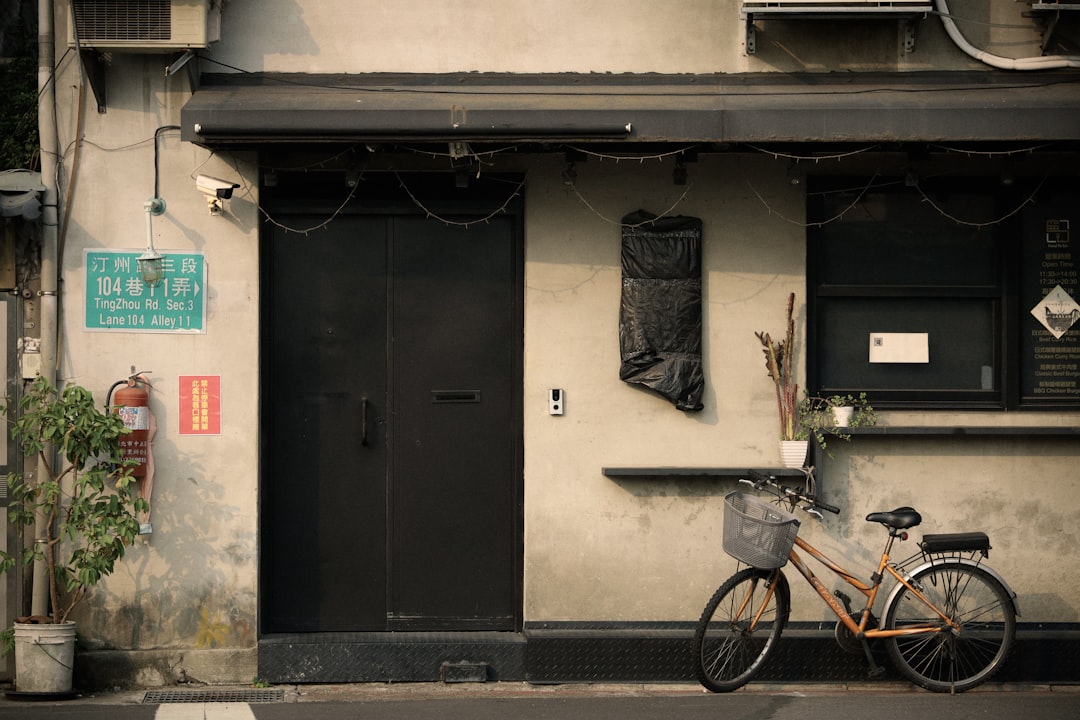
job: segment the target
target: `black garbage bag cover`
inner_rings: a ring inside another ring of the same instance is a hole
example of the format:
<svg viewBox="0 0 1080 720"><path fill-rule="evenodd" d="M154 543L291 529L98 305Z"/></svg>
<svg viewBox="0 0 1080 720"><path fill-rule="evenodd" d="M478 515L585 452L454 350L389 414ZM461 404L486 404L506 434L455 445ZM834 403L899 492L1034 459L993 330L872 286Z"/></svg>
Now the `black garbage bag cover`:
<svg viewBox="0 0 1080 720"><path fill-rule="evenodd" d="M620 380L647 387L671 401L681 410L696 411L703 409L702 398L704 383L702 359L701 252L701 219L680 216L659 218L640 210L623 217L621 262L622 268L622 285L620 311L620 343L621 357Z"/></svg>

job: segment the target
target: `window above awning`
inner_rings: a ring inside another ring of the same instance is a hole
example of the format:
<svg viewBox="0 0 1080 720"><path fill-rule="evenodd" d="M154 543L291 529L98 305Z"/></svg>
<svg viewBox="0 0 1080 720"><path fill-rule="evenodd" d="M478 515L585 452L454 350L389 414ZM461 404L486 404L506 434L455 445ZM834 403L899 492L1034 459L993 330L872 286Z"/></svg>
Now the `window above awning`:
<svg viewBox="0 0 1080 720"><path fill-rule="evenodd" d="M1034 74L981 71L961 73L850 73L681 76L655 75L349 75L207 75L181 113L182 139L209 147L273 143L387 141L469 141L756 142L894 142L1071 141L1080 140L1080 72L1062 71Z"/></svg>

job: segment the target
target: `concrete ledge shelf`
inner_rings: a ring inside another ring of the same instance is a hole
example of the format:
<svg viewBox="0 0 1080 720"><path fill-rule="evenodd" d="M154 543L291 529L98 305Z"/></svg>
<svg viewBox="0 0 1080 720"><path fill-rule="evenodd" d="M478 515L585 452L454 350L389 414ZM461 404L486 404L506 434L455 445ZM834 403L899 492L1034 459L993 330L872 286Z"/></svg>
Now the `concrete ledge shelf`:
<svg viewBox="0 0 1080 720"><path fill-rule="evenodd" d="M667 478L730 478L734 479L747 478L751 470L762 474L780 477L805 477L803 470L796 468L744 468L682 467L603 467L602 472L606 477Z"/></svg>
<svg viewBox="0 0 1080 720"><path fill-rule="evenodd" d="M1050 436L1073 437L1080 436L1080 427L1074 426L904 426L871 426L869 427L847 428L846 432L853 436L939 436L943 437L966 436Z"/></svg>

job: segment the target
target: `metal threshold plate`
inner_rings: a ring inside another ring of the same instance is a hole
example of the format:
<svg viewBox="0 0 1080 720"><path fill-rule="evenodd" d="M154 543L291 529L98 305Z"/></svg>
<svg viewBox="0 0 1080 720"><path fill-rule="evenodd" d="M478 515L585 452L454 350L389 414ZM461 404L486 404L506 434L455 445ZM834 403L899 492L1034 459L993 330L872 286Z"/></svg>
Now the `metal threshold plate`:
<svg viewBox="0 0 1080 720"><path fill-rule="evenodd" d="M284 697L284 689L272 688L270 689L240 689L176 690L152 690L146 692L142 701L145 704L194 703L269 703L283 702Z"/></svg>

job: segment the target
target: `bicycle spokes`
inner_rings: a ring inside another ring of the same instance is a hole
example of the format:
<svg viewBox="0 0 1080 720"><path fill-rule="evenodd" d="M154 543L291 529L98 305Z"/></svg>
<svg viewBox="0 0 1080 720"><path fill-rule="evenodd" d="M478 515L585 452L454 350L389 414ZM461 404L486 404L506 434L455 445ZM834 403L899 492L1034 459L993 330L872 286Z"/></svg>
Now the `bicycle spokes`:
<svg viewBox="0 0 1080 720"><path fill-rule="evenodd" d="M967 689L985 681L1001 666L1011 648L1015 632L1015 616L1013 607L1004 588L986 572L969 564L947 563L920 570L910 583L949 620L944 620L914 593L904 588L888 612L886 627L891 630L912 631L889 639L890 654L898 668L913 681L932 690Z"/></svg>
<svg viewBox="0 0 1080 720"><path fill-rule="evenodd" d="M789 611L789 591L786 581L779 572L750 568L735 574L717 590L706 607L696 628L694 641L696 673L704 686L716 693L734 690L749 681L761 668L773 650Z"/></svg>

